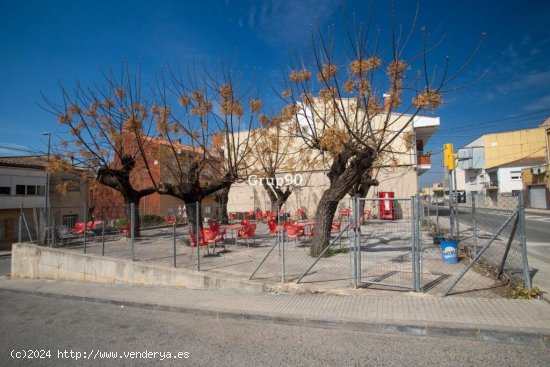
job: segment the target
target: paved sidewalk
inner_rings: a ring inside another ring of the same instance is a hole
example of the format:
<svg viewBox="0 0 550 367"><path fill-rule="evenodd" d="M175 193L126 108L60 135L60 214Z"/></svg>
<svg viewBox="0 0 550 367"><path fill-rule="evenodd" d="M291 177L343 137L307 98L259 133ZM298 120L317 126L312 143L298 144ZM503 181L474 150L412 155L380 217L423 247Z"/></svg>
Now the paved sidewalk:
<svg viewBox="0 0 550 367"><path fill-rule="evenodd" d="M232 291L214 291L161 287L143 287L123 285L23 279L0 278L0 295L7 291L66 297L103 303L111 303L149 309L188 313L219 318L246 319L257 321L306 326L344 329L386 333L397 332L441 337L445 336L458 337L484 341L500 341L512 343L543 345L550 348L550 304L540 300L517 300L450 297L444 298L418 294L412 294L393 296L363 295L334 296L317 294L247 293Z"/></svg>

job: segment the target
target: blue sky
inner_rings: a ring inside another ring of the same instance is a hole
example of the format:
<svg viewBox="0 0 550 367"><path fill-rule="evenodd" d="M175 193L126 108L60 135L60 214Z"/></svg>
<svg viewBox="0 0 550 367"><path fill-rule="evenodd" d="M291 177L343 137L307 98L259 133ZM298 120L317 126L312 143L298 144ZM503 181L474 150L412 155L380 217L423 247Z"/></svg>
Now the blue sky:
<svg viewBox="0 0 550 367"><path fill-rule="evenodd" d="M194 59L213 65L226 56L236 60L236 67L244 73L254 73L267 91L288 63L288 48L299 49L307 44L311 24L324 28L334 23L337 35L343 36L343 16L356 13L358 19L364 19L369 3L365 1L294 0L290 1L114 1L6 1L0 0L0 155L24 153L28 150L46 150L46 142L42 131L61 132L56 119L39 107L41 92L56 99L59 81L70 88L77 78L85 84L101 79L102 70L119 70L124 62L135 68L141 64L144 80L151 80L161 68L178 63L184 64ZM453 142L457 148L486 132L534 127L550 115L550 6L544 1L507 1L489 2L465 1L420 1L420 16L417 24L426 27L433 42L442 39L441 44L432 52L431 59L440 64L445 56L451 56L451 67L459 67L476 44L482 32L487 32L486 40L479 54L455 84L461 85L485 73L481 81L446 96L445 103L436 113L441 119L441 128L425 149L438 153L445 142ZM381 28L383 40L389 31L390 12L389 1L373 1L373 23ZM396 19L399 24L409 25L417 3L410 1L396 1ZM422 176L421 184L441 179L440 154L435 154L432 172ZM7 150L6 146L21 150Z"/></svg>

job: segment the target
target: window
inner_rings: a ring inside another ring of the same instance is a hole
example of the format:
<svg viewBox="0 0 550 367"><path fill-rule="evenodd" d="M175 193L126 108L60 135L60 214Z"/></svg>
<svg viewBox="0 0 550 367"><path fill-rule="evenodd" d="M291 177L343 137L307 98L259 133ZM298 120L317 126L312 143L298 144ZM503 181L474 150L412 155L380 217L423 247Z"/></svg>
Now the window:
<svg viewBox="0 0 550 367"><path fill-rule="evenodd" d="M16 195L25 195L26 192L25 187L24 185L16 185Z"/></svg>
<svg viewBox="0 0 550 367"><path fill-rule="evenodd" d="M521 171L512 171L510 172L511 180L521 180Z"/></svg>
<svg viewBox="0 0 550 367"><path fill-rule="evenodd" d="M0 195L10 195L11 193L11 187L0 187Z"/></svg>
<svg viewBox="0 0 550 367"><path fill-rule="evenodd" d="M33 186L29 185L26 187L27 191L26 194L29 195L36 195L36 186L32 185Z"/></svg>
<svg viewBox="0 0 550 367"><path fill-rule="evenodd" d="M46 195L45 194L45 186L37 186L37 195L42 196Z"/></svg>
<svg viewBox="0 0 550 367"><path fill-rule="evenodd" d="M477 176L476 172L470 172L468 176L468 180L469 184L476 184L477 182Z"/></svg>
<svg viewBox="0 0 550 367"><path fill-rule="evenodd" d="M62 219L63 225L69 228L73 228L78 218L78 215L64 215Z"/></svg>

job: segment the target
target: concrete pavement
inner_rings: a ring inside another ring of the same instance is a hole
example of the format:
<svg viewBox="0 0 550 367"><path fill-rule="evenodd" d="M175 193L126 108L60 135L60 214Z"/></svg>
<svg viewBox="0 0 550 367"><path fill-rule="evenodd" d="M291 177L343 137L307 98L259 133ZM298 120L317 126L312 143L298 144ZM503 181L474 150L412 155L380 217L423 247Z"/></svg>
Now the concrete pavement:
<svg viewBox="0 0 550 367"><path fill-rule="evenodd" d="M362 331L378 333L402 333L443 337L455 337L481 341L497 341L550 347L550 304L541 300L518 300L450 297L446 298L434 297L423 294L404 294L392 296L372 295L356 295L338 296L318 294L250 293L227 290L216 291L161 287L148 287L63 281L34 280L4 277L0 279L0 299L2 292L14 292L75 299L149 309L161 310L213 317L220 319L238 319L280 324Z"/></svg>

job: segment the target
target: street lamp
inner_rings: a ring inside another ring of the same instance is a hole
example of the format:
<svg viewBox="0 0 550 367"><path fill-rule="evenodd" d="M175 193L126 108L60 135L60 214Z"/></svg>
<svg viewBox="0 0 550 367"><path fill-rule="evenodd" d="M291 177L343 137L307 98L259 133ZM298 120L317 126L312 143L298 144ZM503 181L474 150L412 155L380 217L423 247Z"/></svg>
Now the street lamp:
<svg viewBox="0 0 550 367"><path fill-rule="evenodd" d="M50 177L49 172L46 168L46 180L45 201L44 208L46 216L47 224L47 236L48 246L51 247L50 236L51 238L50 217L49 197L49 193ZM51 137L51 132L43 132L42 135L44 136L48 136L47 162L49 163L50 159Z"/></svg>

